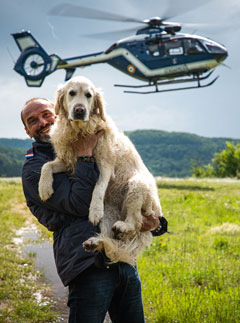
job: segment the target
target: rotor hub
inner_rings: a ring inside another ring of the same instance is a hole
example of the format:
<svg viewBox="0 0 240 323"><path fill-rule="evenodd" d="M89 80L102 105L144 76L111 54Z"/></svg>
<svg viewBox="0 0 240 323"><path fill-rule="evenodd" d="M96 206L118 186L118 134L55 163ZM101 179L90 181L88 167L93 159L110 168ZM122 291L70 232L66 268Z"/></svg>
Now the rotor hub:
<svg viewBox="0 0 240 323"><path fill-rule="evenodd" d="M36 69L38 67L38 63L36 61L32 61L30 64L30 66L34 69Z"/></svg>
<svg viewBox="0 0 240 323"><path fill-rule="evenodd" d="M154 27L158 27L162 25L163 24L163 20L159 17L154 17L150 18L151 19L144 21L148 24L150 25L148 26Z"/></svg>

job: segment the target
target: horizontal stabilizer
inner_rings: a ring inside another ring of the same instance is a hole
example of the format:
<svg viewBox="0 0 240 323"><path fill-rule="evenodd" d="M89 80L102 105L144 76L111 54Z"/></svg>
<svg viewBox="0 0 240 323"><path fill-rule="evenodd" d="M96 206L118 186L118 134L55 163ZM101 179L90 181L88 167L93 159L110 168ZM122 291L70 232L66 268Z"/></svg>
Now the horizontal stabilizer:
<svg viewBox="0 0 240 323"><path fill-rule="evenodd" d="M27 82L28 87L40 87L42 84L44 80L45 79L33 80L32 80L25 78L26 84Z"/></svg>

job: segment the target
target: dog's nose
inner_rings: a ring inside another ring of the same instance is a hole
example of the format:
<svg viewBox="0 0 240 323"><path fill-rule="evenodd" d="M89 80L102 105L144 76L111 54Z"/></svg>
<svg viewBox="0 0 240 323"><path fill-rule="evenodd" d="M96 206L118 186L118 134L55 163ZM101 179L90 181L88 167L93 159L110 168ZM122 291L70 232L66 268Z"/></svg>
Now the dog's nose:
<svg viewBox="0 0 240 323"><path fill-rule="evenodd" d="M75 114L79 114L80 115L84 113L86 109L85 108L83 105L78 105L74 107L74 112Z"/></svg>
<svg viewBox="0 0 240 323"><path fill-rule="evenodd" d="M81 104L78 104L74 106L73 111L73 120L84 120L86 115L86 108L85 106Z"/></svg>

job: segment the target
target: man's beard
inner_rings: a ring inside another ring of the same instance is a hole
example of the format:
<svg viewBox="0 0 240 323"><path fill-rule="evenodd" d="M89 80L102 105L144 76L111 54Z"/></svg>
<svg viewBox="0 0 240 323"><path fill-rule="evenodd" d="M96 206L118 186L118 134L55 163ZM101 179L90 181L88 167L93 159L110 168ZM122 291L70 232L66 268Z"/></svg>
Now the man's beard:
<svg viewBox="0 0 240 323"><path fill-rule="evenodd" d="M50 128L49 131L45 133L41 133L43 130L47 128L52 126L53 124L54 123L50 123L45 126L46 127L42 127L35 133L37 133L34 137L34 138L36 141L37 142L50 142L50 134L49 136Z"/></svg>

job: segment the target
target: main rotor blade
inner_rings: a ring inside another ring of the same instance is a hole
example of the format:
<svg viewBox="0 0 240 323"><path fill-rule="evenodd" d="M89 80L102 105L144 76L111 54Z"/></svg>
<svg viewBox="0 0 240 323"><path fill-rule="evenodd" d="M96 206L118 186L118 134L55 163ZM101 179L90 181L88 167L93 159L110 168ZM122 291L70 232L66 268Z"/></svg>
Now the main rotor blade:
<svg viewBox="0 0 240 323"><path fill-rule="evenodd" d="M131 28L119 30L109 32L105 32L92 34L87 34L81 35L85 37L93 38L98 39L96 38L107 39L116 39L116 37L120 38L126 37L132 34L132 33L136 33L137 30L139 30L139 27L134 27L136 28Z"/></svg>
<svg viewBox="0 0 240 323"><path fill-rule="evenodd" d="M218 28L222 25L218 24L219 25L213 24L215 25L208 23L183 23L180 25L184 28L189 28L194 29L192 28L198 29L196 28L205 29L214 28Z"/></svg>
<svg viewBox="0 0 240 323"><path fill-rule="evenodd" d="M76 5L64 3L57 5L51 9L48 13L50 15L58 16L75 17L90 19L109 20L114 21L127 22L144 23L144 21L142 20L111 13L102 11L97 9L88 8Z"/></svg>
<svg viewBox="0 0 240 323"><path fill-rule="evenodd" d="M181 15L186 14L206 4L211 2L213 0L199 0L184 2L176 0L168 0L166 9L163 11L162 16L164 17L163 20L174 18Z"/></svg>
<svg viewBox="0 0 240 323"><path fill-rule="evenodd" d="M217 34L221 33L221 35L226 34L224 33L229 33L229 31L237 31L240 26L240 24L231 23L227 22L222 22L221 24L219 23L185 23L181 24L183 28L185 28L189 29L189 28L201 31L201 30L205 30L206 33L206 31L209 33L213 34Z"/></svg>

